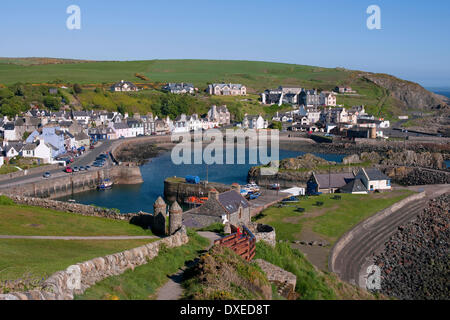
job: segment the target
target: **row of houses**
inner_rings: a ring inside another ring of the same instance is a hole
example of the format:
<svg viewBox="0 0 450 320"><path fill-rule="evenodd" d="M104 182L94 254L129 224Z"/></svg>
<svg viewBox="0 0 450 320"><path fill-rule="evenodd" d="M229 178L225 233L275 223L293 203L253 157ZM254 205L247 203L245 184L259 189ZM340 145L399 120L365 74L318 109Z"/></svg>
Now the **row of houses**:
<svg viewBox="0 0 450 320"><path fill-rule="evenodd" d="M223 83L214 83L207 86L206 92L211 95L232 96L243 96L247 95L247 87L241 84ZM168 83L162 87L162 90L175 94L193 94L198 91L198 87L196 89L192 83Z"/></svg>
<svg viewBox="0 0 450 320"><path fill-rule="evenodd" d="M268 89L264 91L261 95L261 102L264 104L271 105L276 104L280 106L284 104L297 105L303 105L308 107L329 106L336 106L337 102L336 93L329 91L322 91L320 94L316 89L308 90L303 88L295 87L289 87L281 86L277 89Z"/></svg>

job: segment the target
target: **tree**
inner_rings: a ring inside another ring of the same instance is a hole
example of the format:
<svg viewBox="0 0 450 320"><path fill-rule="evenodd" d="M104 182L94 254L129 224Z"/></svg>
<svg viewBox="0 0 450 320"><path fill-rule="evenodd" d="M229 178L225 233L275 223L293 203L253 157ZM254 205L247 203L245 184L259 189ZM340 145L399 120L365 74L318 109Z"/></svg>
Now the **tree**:
<svg viewBox="0 0 450 320"><path fill-rule="evenodd" d="M271 125L270 126L271 129L278 129L280 132L282 129L282 123L278 121L273 121Z"/></svg>
<svg viewBox="0 0 450 320"><path fill-rule="evenodd" d="M73 85L73 87L74 93L78 94L82 93L82 89L80 85L76 83L76 84Z"/></svg>

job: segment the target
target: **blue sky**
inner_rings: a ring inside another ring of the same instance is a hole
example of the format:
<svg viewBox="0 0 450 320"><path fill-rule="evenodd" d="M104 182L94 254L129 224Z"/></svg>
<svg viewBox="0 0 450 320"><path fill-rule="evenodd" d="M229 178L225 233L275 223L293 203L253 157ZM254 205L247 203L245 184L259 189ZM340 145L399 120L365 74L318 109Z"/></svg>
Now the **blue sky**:
<svg viewBox="0 0 450 320"><path fill-rule="evenodd" d="M402 78L418 82L425 86L450 87L450 0L411 1L401 0L309 0L231 0L223 1L213 0L171 1L137 0L120 1L114 0L44 0L40 1L17 0L3 1L0 11L0 24L3 39L0 43L0 57L28 57L32 56L108 60L174 59L178 58L260 60L303 64L327 67L338 67L393 74ZM366 8L373 3L381 7L382 30L368 30L366 26ZM67 15L66 8L73 3L81 8L81 30L67 30L66 25Z"/></svg>

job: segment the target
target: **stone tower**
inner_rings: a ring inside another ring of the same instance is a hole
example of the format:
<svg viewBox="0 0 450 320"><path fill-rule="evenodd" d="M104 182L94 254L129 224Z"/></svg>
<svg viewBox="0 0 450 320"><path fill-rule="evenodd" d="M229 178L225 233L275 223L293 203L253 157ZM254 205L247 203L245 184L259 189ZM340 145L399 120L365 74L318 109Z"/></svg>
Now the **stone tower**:
<svg viewBox="0 0 450 320"><path fill-rule="evenodd" d="M175 201L170 208L169 213L169 235L172 235L179 230L182 226L182 221L183 211L179 204Z"/></svg>
<svg viewBox="0 0 450 320"><path fill-rule="evenodd" d="M154 211L154 216L156 216L161 213L162 214L163 214L165 218L167 215L167 205L160 195L153 205Z"/></svg>
<svg viewBox="0 0 450 320"><path fill-rule="evenodd" d="M166 226L167 210L167 206L165 202L162 198L163 197L159 197L155 202L154 204L153 223L152 231L157 235L161 236L166 235Z"/></svg>

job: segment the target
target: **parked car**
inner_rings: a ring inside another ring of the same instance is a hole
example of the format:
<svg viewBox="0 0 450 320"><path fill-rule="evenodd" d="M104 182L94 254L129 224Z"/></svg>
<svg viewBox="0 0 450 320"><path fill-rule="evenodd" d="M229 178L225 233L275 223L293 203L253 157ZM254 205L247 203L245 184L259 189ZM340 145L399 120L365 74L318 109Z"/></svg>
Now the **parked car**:
<svg viewBox="0 0 450 320"><path fill-rule="evenodd" d="M73 166L73 172L79 172L79 168L75 166L74 168Z"/></svg>
<svg viewBox="0 0 450 320"><path fill-rule="evenodd" d="M69 166L68 165L65 169L65 172L68 173L73 173L73 169Z"/></svg>
<svg viewBox="0 0 450 320"><path fill-rule="evenodd" d="M51 177L51 173L49 172L45 172L43 175L44 178L50 178Z"/></svg>
<svg viewBox="0 0 450 320"><path fill-rule="evenodd" d="M80 166L79 169L79 171L85 171L86 170L84 166Z"/></svg>
<svg viewBox="0 0 450 320"><path fill-rule="evenodd" d="M88 171L92 168L88 165L89 166L85 166L85 170Z"/></svg>
<svg viewBox="0 0 450 320"><path fill-rule="evenodd" d="M90 147L91 151L93 149L95 149L95 147L96 146L92 145Z"/></svg>

